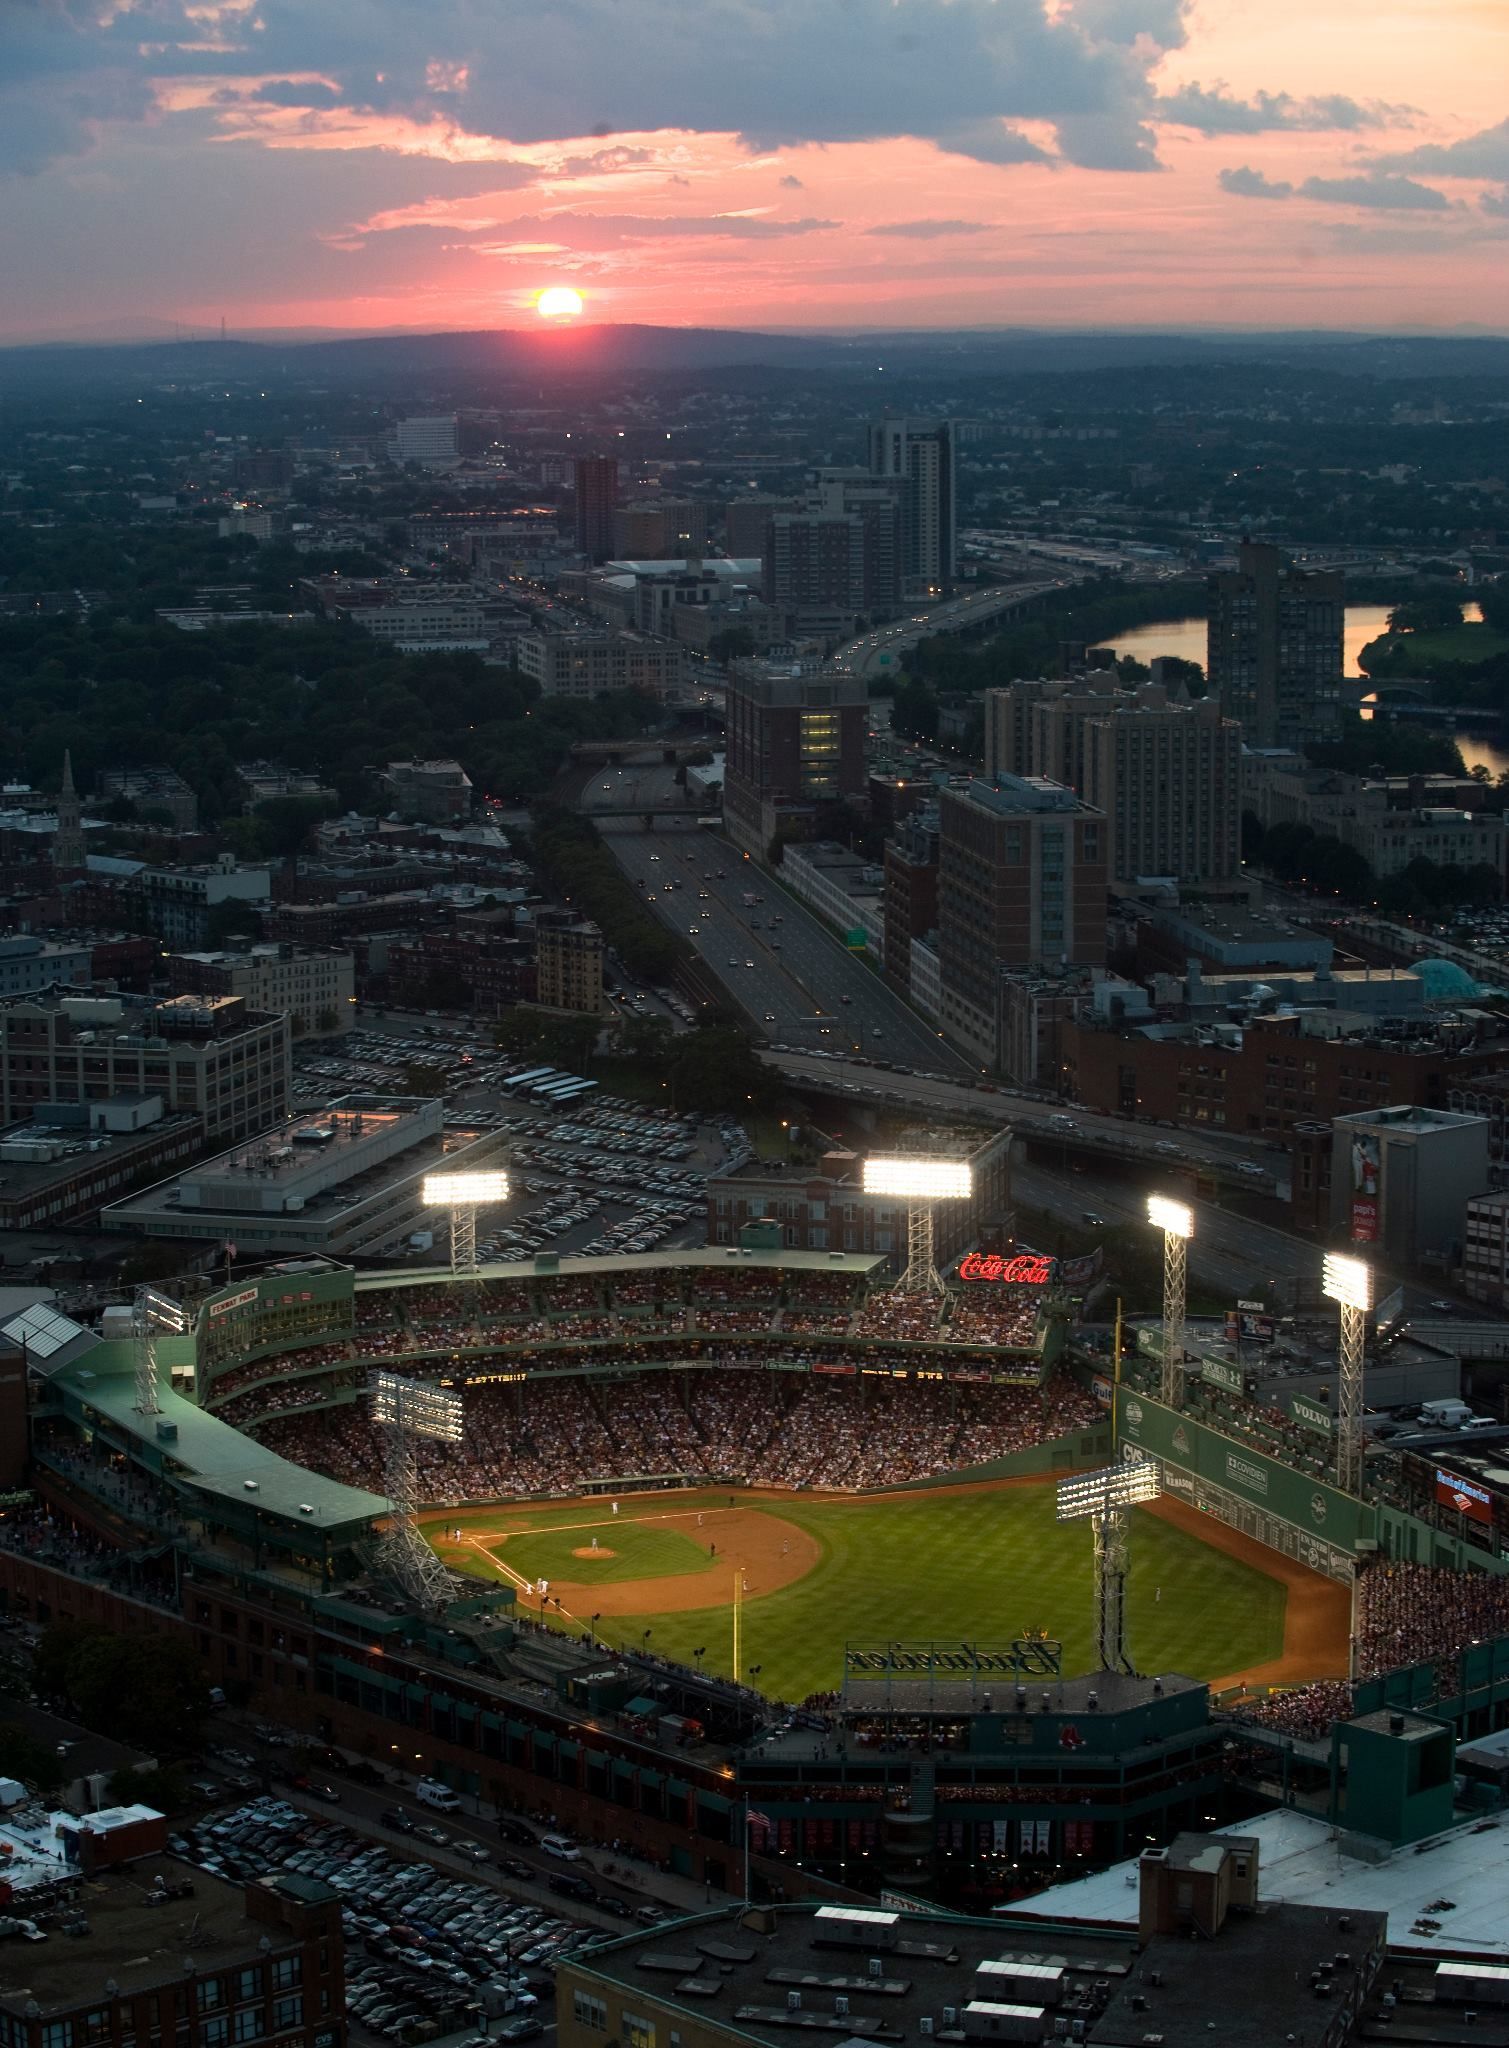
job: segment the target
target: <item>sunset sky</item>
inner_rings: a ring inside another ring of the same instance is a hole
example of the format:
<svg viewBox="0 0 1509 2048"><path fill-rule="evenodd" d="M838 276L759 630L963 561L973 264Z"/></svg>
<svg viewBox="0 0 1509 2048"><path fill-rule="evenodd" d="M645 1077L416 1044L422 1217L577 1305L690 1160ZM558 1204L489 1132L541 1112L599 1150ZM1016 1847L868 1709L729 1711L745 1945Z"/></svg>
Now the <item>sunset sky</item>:
<svg viewBox="0 0 1509 2048"><path fill-rule="evenodd" d="M228 320L229 328L458 329L533 322L541 291L574 287L592 319L773 327L1052 325L1509 329L1509 0L0 0L0 340L112 337Z"/></svg>

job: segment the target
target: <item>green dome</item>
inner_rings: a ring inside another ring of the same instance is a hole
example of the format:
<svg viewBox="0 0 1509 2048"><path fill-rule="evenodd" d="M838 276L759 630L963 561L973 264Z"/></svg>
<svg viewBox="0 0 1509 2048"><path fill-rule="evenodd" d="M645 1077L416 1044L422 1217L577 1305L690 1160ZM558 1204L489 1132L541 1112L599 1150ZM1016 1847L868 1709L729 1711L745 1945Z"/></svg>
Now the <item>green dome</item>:
<svg viewBox="0 0 1509 2048"><path fill-rule="evenodd" d="M1423 979L1426 1001L1436 1002L1477 997L1483 993L1478 983L1457 963L1442 958L1430 957L1413 962L1413 971Z"/></svg>

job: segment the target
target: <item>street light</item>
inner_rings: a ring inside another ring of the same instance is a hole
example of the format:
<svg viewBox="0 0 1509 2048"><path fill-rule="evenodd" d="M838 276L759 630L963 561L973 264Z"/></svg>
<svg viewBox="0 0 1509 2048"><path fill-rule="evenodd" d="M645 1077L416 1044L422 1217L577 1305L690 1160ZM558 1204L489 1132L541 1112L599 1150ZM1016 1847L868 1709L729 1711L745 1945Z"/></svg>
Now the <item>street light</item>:
<svg viewBox="0 0 1509 2048"><path fill-rule="evenodd" d="M1323 1262L1322 1290L1339 1307L1338 1391L1336 1435L1336 1484L1344 1491L1356 1496L1361 1494L1363 1463L1362 1417L1364 1393L1366 1318L1373 1301L1373 1271L1364 1261L1341 1254L1326 1253Z"/></svg>
<svg viewBox="0 0 1509 2048"><path fill-rule="evenodd" d="M1184 1392L1184 1338L1186 1310L1187 1243L1194 1233L1194 1216L1191 1206L1155 1193L1146 1199L1149 1224L1163 1233L1164 1263L1160 1396L1169 1407L1182 1407Z"/></svg>
<svg viewBox="0 0 1509 2048"><path fill-rule="evenodd" d="M967 1160L904 1155L866 1158L861 1183L865 1194L904 1199L908 1204L908 1261L897 1287L897 1292L942 1295L943 1284L934 1261L934 1207L941 1200L967 1199L972 1192L972 1172Z"/></svg>
<svg viewBox="0 0 1509 2048"><path fill-rule="evenodd" d="M506 1201L510 1192L507 1174L501 1169L427 1173L421 1185L421 1203L427 1207L444 1207L450 1211L450 1250L452 1274L475 1274L477 1270L476 1241L476 1214L478 1207Z"/></svg>

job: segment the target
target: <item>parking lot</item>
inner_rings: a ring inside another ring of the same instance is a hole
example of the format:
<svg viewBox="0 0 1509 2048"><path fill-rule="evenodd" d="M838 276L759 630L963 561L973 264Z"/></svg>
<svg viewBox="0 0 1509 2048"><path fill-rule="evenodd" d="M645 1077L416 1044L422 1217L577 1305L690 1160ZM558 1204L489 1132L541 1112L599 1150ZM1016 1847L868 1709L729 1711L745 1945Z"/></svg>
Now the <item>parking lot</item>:
<svg viewBox="0 0 1509 2048"><path fill-rule="evenodd" d="M704 1121L592 1090L564 1103L534 1098L518 1081L544 1064L503 1056L485 1040L484 1028L448 1022L381 1029L365 1025L340 1041L301 1045L295 1049L294 1105L299 1111L322 1107L341 1094L366 1090L402 1092L413 1066L435 1069L444 1081L448 1132L506 1133L505 1156L513 1192L506 1209L479 1217L478 1252L483 1259L516 1259L549 1249L566 1258L702 1245L705 1240L705 1192L708 1175L729 1171L751 1156L746 1132L731 1120ZM359 1250L366 1256L400 1259L421 1249L409 1237L425 1219L415 1216Z"/></svg>
<svg viewBox="0 0 1509 2048"><path fill-rule="evenodd" d="M616 1922L659 1921L665 1912L601 1890L582 1870L574 1849L550 1871L510 1853L513 1843L541 1847L535 1829L511 1817L494 1824L499 1850L403 1803L386 1806L367 1823L395 1840L391 1846L339 1818L310 1813L305 1805L267 1795L210 1815L170 1837L169 1848L185 1861L232 1882L248 1882L278 1872L319 1879L341 1894L346 1948L346 2007L352 2029L377 2039L414 2044L478 2027L493 2039L522 2040L540 2034L552 2020L553 1967L563 1955L605 1934ZM569 1903L557 1910L513 1894L521 1884L558 1893ZM303 1797L338 1802L344 1795L334 1787L311 1785ZM443 1868L441 1858L476 1866L472 1877ZM592 1927L568 1913L591 1914Z"/></svg>

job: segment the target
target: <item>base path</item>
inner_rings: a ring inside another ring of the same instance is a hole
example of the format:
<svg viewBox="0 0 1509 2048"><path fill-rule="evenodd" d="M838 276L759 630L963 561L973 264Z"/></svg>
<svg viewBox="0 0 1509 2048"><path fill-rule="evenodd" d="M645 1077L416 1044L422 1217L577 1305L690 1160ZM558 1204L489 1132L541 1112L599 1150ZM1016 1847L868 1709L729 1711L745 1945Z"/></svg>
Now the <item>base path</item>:
<svg viewBox="0 0 1509 2048"><path fill-rule="evenodd" d="M724 1607L732 1603L734 1572L743 1574L743 1596L751 1599L777 1592L806 1576L823 1557L822 1543L805 1530L761 1508L742 1504L729 1508L689 1508L572 1524L570 1529L621 1529L627 1521L664 1523L714 1558L712 1570L600 1583L550 1578L550 1598L573 1614L594 1613L604 1618ZM506 1564L507 1534L544 1533L550 1525L529 1525L525 1528L470 1538L500 1565ZM613 1555L611 1548L593 1553L588 1542L574 1547L576 1557Z"/></svg>
<svg viewBox="0 0 1509 2048"><path fill-rule="evenodd" d="M1239 1687L1258 1692L1272 1686L1294 1686L1320 1679L1343 1679L1348 1676L1350 1657L1351 1596L1348 1588L1167 1495L1143 1508L1204 1544L1282 1583L1286 1590L1284 1648L1281 1657L1209 1681L1213 1694Z"/></svg>

